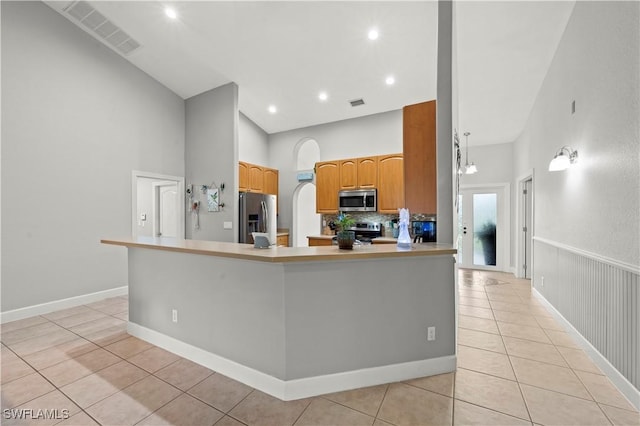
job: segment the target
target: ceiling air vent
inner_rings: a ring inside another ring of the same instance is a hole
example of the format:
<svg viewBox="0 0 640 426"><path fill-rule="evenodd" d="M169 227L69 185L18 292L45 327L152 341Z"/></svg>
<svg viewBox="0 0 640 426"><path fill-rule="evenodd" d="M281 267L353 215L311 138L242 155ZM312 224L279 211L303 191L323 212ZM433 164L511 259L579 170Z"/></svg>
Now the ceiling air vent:
<svg viewBox="0 0 640 426"><path fill-rule="evenodd" d="M84 26L99 39L104 41L124 55L128 55L135 50L140 47L140 43L133 39L125 32L110 21L86 1L73 1L64 11Z"/></svg>
<svg viewBox="0 0 640 426"><path fill-rule="evenodd" d="M350 103L352 107L361 106L359 105L364 105L365 103L363 99L355 99L348 102Z"/></svg>

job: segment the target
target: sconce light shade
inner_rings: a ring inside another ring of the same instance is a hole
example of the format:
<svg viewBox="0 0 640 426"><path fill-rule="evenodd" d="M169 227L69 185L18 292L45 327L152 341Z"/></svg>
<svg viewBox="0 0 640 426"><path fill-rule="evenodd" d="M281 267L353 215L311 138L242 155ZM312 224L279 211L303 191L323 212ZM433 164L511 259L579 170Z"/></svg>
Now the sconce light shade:
<svg viewBox="0 0 640 426"><path fill-rule="evenodd" d="M473 161L471 164L467 164L466 167L465 173L468 174L474 174L478 171L476 166Z"/></svg>
<svg viewBox="0 0 640 426"><path fill-rule="evenodd" d="M567 146L563 146L555 155L554 158L550 161L548 169L550 171L563 171L569 168L571 164L577 163L578 152L574 150Z"/></svg>

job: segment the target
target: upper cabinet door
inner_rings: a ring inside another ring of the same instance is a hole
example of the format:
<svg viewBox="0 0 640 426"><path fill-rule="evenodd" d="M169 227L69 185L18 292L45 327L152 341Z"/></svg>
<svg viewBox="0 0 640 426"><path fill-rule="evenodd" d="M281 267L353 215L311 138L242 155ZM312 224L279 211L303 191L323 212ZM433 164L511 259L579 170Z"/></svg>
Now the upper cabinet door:
<svg viewBox="0 0 640 426"><path fill-rule="evenodd" d="M264 168L264 193L269 194L278 195L278 170L273 169L269 168Z"/></svg>
<svg viewBox="0 0 640 426"><path fill-rule="evenodd" d="M243 162L239 162L239 191L244 192L249 190L249 168L248 164Z"/></svg>
<svg viewBox="0 0 640 426"><path fill-rule="evenodd" d="M363 158L357 158L357 187L363 189L372 189L377 187L378 173L378 157L367 157Z"/></svg>
<svg viewBox="0 0 640 426"><path fill-rule="evenodd" d="M250 191L262 193L264 190L264 172L262 167L256 165L250 164L249 167L249 173Z"/></svg>
<svg viewBox="0 0 640 426"><path fill-rule="evenodd" d="M437 169L436 146L436 100L403 107L403 143L404 163L405 197L406 206L412 213L437 214Z"/></svg>
<svg viewBox="0 0 640 426"><path fill-rule="evenodd" d="M405 193L404 186L404 178L403 155L401 154L378 156L378 212L385 213L397 214L399 208L404 208L405 204L404 197Z"/></svg>
<svg viewBox="0 0 640 426"><path fill-rule="evenodd" d="M339 161L340 185L340 189L356 189L358 184L358 178L357 159L347 159Z"/></svg>
<svg viewBox="0 0 640 426"><path fill-rule="evenodd" d="M340 184L339 161L328 161L326 162L318 162L315 167L316 175L316 207L317 213L338 213L338 192L340 188Z"/></svg>

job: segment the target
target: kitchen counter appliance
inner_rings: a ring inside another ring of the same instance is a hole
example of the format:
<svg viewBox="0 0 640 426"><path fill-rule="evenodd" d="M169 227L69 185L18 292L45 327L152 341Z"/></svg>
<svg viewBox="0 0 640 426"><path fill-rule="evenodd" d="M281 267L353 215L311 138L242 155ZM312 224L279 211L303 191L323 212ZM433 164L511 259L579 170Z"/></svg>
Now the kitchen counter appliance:
<svg viewBox="0 0 640 426"><path fill-rule="evenodd" d="M345 212L373 212L377 211L377 193L375 189L361 189L359 190L341 190L338 194L339 210Z"/></svg>
<svg viewBox="0 0 640 426"><path fill-rule="evenodd" d="M276 207L277 197L274 195L245 192L239 192L239 243L246 243L250 244L254 243L252 232L265 233L271 245L275 245L277 240L277 230Z"/></svg>
<svg viewBox="0 0 640 426"><path fill-rule="evenodd" d="M425 220L415 221L411 221L411 233L413 236L413 243L430 242L437 242L437 223L435 218L430 218Z"/></svg>
<svg viewBox="0 0 640 426"><path fill-rule="evenodd" d="M374 238L382 237L381 223L377 222L358 222L352 227L348 230L354 231L356 240L362 243L371 243ZM337 237L333 237L333 243L337 245Z"/></svg>

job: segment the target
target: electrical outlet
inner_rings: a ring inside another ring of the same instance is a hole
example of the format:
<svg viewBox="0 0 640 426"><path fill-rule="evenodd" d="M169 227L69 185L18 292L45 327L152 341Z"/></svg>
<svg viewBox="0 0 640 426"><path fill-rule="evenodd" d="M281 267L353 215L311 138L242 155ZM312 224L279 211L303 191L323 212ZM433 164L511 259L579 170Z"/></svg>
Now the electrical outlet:
<svg viewBox="0 0 640 426"><path fill-rule="evenodd" d="M432 327L428 327L427 334L427 340L429 341L433 341L436 339L435 334L435 328L433 325Z"/></svg>
<svg viewBox="0 0 640 426"><path fill-rule="evenodd" d="M541 278L541 287L544 287L544 279L545 279L543 275Z"/></svg>
<svg viewBox="0 0 640 426"><path fill-rule="evenodd" d="M172 321L175 323L179 322L178 321L178 311L175 309L173 309L172 312Z"/></svg>

